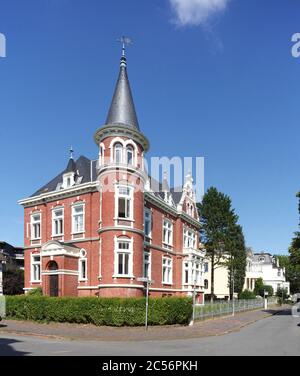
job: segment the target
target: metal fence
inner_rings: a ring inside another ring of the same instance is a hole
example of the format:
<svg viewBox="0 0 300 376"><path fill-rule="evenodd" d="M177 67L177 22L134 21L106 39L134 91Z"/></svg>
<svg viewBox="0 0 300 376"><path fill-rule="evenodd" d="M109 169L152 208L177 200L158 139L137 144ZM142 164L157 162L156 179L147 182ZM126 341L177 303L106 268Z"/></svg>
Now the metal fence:
<svg viewBox="0 0 300 376"><path fill-rule="evenodd" d="M245 300L225 301L219 301L212 303L207 303L204 305L196 305L195 310L195 320L204 320L210 318L232 315L234 311L235 313L249 311L253 310L262 309L265 307L263 299L256 299L252 300ZM277 298L269 298L268 301L268 307L273 306L277 304Z"/></svg>
<svg viewBox="0 0 300 376"><path fill-rule="evenodd" d="M0 298L0 318L3 317L1 318L5 317L6 313L6 306L5 302L6 304L5 296L1 295Z"/></svg>

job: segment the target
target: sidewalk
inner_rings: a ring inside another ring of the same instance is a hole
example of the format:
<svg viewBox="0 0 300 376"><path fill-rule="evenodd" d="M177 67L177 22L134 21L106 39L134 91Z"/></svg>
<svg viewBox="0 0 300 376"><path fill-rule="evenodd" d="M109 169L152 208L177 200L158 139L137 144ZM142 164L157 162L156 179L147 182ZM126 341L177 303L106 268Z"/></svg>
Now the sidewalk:
<svg viewBox="0 0 300 376"><path fill-rule="evenodd" d="M230 332L238 331L243 327L262 319L272 316L284 310L284 308L273 308L275 309L252 311L238 314L234 317L231 316L202 322L197 322L192 326L173 326L149 327L147 333L143 327L123 327L119 328L113 327L98 327L91 325L83 325L63 323L58 323L42 324L26 321L3 320L0 324L0 335L7 333L11 334L33 336L65 340L85 340L108 341L129 341L166 340L172 340L196 338L223 335Z"/></svg>

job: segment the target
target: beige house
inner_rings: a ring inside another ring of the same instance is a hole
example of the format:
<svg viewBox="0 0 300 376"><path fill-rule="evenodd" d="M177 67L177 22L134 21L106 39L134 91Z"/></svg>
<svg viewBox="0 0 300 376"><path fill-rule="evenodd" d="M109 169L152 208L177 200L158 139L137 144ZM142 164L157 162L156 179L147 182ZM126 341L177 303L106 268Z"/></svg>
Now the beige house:
<svg viewBox="0 0 300 376"><path fill-rule="evenodd" d="M214 295L219 299L230 299L229 278L229 271L227 267L223 266L216 266L214 274ZM205 296L211 295L211 261L208 259L206 259L204 265L204 280Z"/></svg>

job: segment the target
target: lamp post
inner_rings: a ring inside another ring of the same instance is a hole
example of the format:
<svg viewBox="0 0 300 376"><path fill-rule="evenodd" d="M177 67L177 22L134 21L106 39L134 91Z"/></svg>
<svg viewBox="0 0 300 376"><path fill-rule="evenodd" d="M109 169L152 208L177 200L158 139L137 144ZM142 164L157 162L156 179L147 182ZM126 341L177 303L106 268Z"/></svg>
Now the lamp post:
<svg viewBox="0 0 300 376"><path fill-rule="evenodd" d="M194 323L195 318L195 314L196 300L196 280L194 280L193 293L193 311L192 322Z"/></svg>
<svg viewBox="0 0 300 376"><path fill-rule="evenodd" d="M149 302L149 288L152 283L154 283L154 281L153 281L148 278L138 278L137 281L142 282L146 284L146 306L145 323L145 329L147 332L148 328L148 320Z"/></svg>

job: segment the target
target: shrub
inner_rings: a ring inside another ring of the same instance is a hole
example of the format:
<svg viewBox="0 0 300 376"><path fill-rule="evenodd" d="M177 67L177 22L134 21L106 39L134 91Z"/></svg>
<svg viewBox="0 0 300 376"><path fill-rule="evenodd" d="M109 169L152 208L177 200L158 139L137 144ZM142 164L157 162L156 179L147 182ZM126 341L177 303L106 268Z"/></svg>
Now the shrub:
<svg viewBox="0 0 300 376"><path fill-rule="evenodd" d="M29 291L27 295L32 296L42 296L43 294L42 288L41 287L37 287L39 288L36 288L32 290Z"/></svg>
<svg viewBox="0 0 300 376"><path fill-rule="evenodd" d="M56 298L34 295L28 295L24 296L8 296L6 302L7 317L14 319L50 322L62 322L86 324L89 323L100 326L104 325L111 326L142 326L145 322L145 298L98 298L94 297L80 298L72 298L68 297ZM168 297L170 298L153 298L149 299L149 312L148 321L149 325L157 325L188 324L192 314L192 299L186 298Z"/></svg>
<svg viewBox="0 0 300 376"><path fill-rule="evenodd" d="M256 294L253 292L249 290L245 290L239 294L239 299L243 300L247 300L256 299Z"/></svg>

